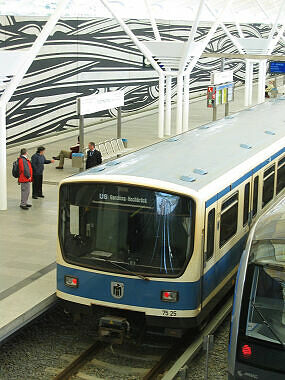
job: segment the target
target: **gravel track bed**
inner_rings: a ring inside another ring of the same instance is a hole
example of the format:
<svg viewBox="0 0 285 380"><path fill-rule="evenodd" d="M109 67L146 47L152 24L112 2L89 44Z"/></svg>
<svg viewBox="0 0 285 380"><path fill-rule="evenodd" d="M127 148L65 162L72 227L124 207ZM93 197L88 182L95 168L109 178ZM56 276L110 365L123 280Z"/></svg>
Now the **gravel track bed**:
<svg viewBox="0 0 285 380"><path fill-rule="evenodd" d="M229 315L222 324L217 330L214 335L214 346L212 351L210 351L209 357L208 380L227 380L227 367L228 347L229 335L230 319ZM192 380L204 380L205 376L205 368L206 356L205 352L200 351L198 355L189 366L189 370L187 374L187 379Z"/></svg>
<svg viewBox="0 0 285 380"><path fill-rule="evenodd" d="M33 322L3 344L0 348L0 380L50 380L69 363L67 359L78 355L95 341L96 336L95 320L85 316L81 321L74 322L72 318L64 313L60 305L58 306ZM98 364L96 368L92 363L82 369L83 377L74 375L74 379L82 379L86 375L108 380L134 380L142 377L133 373L116 373L116 366L150 369L155 363L150 356L148 360L139 360L144 355L152 355L157 356L166 350L152 347L125 344L120 347L114 346L114 355L109 348L95 356L97 361L110 363L110 367L105 368ZM210 354L209 363L209 380L226 380L228 335L230 318L228 318L216 332L214 348ZM187 379L200 380L204 379L205 355L199 354L191 365L187 375ZM159 337L156 337L158 344L165 345ZM132 359L128 356L136 356Z"/></svg>

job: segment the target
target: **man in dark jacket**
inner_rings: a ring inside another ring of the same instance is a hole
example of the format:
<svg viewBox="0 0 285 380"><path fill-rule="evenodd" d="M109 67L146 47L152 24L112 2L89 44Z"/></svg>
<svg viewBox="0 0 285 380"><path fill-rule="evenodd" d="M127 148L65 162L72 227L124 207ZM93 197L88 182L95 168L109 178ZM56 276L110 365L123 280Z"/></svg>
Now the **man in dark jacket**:
<svg viewBox="0 0 285 380"><path fill-rule="evenodd" d="M88 146L89 150L87 151L86 168L87 169L98 165L102 163L102 159L101 152L95 149L95 143L93 142L89 142Z"/></svg>
<svg viewBox="0 0 285 380"><path fill-rule="evenodd" d="M28 154L26 149L22 148L20 152L20 156L18 160L19 172L19 176L18 181L21 186L21 200L20 207L25 210L28 210L32 205L27 203L29 197L30 191L30 183L32 182L33 176L33 172L31 163L28 158Z"/></svg>
<svg viewBox="0 0 285 380"><path fill-rule="evenodd" d="M45 147L41 146L37 149L37 152L31 157L31 161L33 170L33 180L32 193L32 197L33 199L37 199L39 197L44 198L44 196L42 193L42 186L43 178L44 164L49 164L54 162L54 160L47 160L44 155L45 151Z"/></svg>

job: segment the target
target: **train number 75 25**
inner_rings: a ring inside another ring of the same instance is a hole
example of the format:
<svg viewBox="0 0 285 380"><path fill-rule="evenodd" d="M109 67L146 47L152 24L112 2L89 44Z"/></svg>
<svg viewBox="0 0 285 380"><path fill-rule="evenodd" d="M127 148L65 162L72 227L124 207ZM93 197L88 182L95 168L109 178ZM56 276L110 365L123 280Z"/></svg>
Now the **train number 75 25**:
<svg viewBox="0 0 285 380"><path fill-rule="evenodd" d="M162 310L162 316L171 317L175 317L177 314L176 310Z"/></svg>

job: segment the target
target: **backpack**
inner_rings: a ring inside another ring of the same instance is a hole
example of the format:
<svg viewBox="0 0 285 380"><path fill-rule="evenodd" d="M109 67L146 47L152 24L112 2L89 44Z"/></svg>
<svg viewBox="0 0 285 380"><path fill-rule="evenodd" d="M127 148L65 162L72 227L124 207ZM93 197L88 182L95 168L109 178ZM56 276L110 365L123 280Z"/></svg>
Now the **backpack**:
<svg viewBox="0 0 285 380"><path fill-rule="evenodd" d="M13 177L18 178L19 178L19 157L17 160L13 162L12 173Z"/></svg>

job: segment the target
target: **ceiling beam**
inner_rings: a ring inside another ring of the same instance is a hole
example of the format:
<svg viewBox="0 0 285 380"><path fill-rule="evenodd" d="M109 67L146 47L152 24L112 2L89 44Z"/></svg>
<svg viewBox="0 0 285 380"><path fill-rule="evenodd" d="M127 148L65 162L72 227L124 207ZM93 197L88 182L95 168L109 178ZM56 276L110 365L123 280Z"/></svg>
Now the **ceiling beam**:
<svg viewBox="0 0 285 380"><path fill-rule="evenodd" d="M261 55L247 54L243 54L213 53L203 53L200 58L220 58L239 59L247 59L258 60L267 59L271 61L285 61L285 55Z"/></svg>

